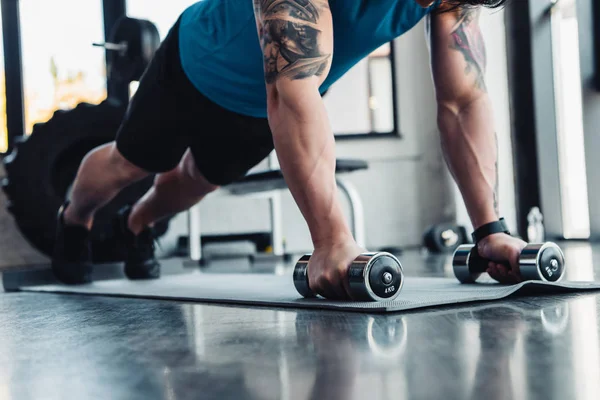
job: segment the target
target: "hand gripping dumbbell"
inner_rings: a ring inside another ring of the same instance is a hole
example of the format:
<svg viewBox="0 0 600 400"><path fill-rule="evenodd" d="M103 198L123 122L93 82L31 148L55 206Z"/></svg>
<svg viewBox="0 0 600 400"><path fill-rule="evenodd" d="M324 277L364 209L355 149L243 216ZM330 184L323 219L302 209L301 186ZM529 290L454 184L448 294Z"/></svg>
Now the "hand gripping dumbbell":
<svg viewBox="0 0 600 400"><path fill-rule="evenodd" d="M563 253L559 246L551 242L547 242L542 244L528 244L522 251L519 258L520 276L525 280L533 280L551 282L557 282L561 280L565 271L565 258ZM485 273L488 268L489 260L482 258L479 254L475 245L462 245L455 252L453 258L453 269L455 277L462 283L475 283L481 274ZM510 269L508 263L502 263Z"/></svg>
<svg viewBox="0 0 600 400"><path fill-rule="evenodd" d="M375 252L371 253L364 253L358 256L350 265L348 271L348 277L349 285L353 298L357 301L390 301L395 299L399 294L404 283L403 274L403 267L397 258L390 253L382 252ZM305 255L298 260L295 267L293 277L294 284L298 293L304 297L316 297L316 294L310 289L309 284L307 270L308 265L311 255Z"/></svg>

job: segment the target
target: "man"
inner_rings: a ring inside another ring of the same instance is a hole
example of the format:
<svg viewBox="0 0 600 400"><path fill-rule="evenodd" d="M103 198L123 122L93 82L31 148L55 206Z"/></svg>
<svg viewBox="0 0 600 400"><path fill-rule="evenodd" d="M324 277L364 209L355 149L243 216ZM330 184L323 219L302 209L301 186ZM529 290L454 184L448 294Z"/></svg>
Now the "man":
<svg viewBox="0 0 600 400"><path fill-rule="evenodd" d="M73 284L90 282L91 267L88 238L95 212L128 185L151 174L158 174L154 186L140 201L118 215L128 249L125 271L130 279L158 278L161 269L153 253L152 223L166 216L184 211L221 186L240 178L275 149L288 186L308 225L315 249L308 267L309 283L313 291L331 299L351 299L345 276L349 263L363 251L354 241L336 196L334 140L321 94L354 65L377 48L413 28L423 17L427 19L432 72L438 103L438 119L445 159L460 189L474 227L479 229L478 249L483 257L500 262L509 259L511 270L491 261L488 273L501 282L518 282L518 256L525 243L508 235L498 223L497 190L497 148L491 107L484 81L486 54L478 22L479 6L499 7L505 0L253 0L205 0L192 5L181 16L157 52L140 83L115 142L98 148L86 156L75 180L70 200L59 210L56 248L52 268L60 280Z"/></svg>

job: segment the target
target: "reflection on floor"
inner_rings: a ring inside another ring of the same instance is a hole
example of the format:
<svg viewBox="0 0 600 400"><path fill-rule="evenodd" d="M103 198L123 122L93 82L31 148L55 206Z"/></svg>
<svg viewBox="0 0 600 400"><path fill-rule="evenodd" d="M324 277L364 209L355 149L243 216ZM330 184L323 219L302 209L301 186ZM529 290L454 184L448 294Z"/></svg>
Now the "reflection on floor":
<svg viewBox="0 0 600 400"><path fill-rule="evenodd" d="M389 315L372 315L303 310L234 307L159 301L32 293L8 293L0 295L0 399L21 399L366 399L598 399L600 391L599 295L595 294L522 298L499 302ZM582 244L563 245L569 269L567 280L600 280L600 248ZM410 276L452 276L448 258L407 253L400 258ZM214 274L250 269L272 274L274 267L220 261L208 267ZM290 266L276 266L282 274Z"/></svg>

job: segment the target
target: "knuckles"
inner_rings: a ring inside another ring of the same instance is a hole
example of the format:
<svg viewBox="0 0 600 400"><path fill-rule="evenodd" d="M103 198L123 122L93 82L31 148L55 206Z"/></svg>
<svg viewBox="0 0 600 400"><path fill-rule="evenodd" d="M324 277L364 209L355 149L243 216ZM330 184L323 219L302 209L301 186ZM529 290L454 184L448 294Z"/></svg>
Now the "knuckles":
<svg viewBox="0 0 600 400"><path fill-rule="evenodd" d="M309 285L312 291L323 296L325 292L332 292L333 287L337 287L343 285L343 279L346 273L347 269L342 266L339 266L334 268L323 269L319 271L315 271L311 274L309 274Z"/></svg>

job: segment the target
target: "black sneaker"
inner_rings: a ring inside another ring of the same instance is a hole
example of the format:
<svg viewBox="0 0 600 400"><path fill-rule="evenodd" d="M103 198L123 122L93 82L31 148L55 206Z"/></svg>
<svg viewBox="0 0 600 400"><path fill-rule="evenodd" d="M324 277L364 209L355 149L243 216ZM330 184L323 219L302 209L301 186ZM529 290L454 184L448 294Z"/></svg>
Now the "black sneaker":
<svg viewBox="0 0 600 400"><path fill-rule="evenodd" d="M93 266L92 261L91 243L89 239L90 233L87 228L82 226L70 225L65 224L64 217L64 212L69 203L67 202L59 209L57 219L57 226L52 261L52 270L56 278L64 283L73 285L90 283L92 279Z"/></svg>
<svg viewBox="0 0 600 400"><path fill-rule="evenodd" d="M155 239L153 230L147 227L137 236L128 229L128 220L131 210L131 206L127 206L119 211L117 222L125 244L126 252L125 266L124 270L127 277L132 280L157 279L160 277L160 264L155 257Z"/></svg>

